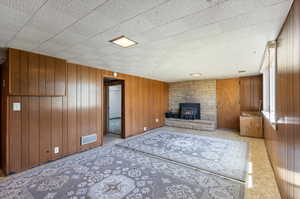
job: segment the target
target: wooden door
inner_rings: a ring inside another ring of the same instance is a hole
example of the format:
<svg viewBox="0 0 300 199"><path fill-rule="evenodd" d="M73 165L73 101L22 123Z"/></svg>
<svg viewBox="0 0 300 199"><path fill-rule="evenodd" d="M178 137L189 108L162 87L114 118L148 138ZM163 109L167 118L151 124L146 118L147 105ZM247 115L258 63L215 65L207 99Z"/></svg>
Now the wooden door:
<svg viewBox="0 0 300 199"><path fill-rule="evenodd" d="M239 129L239 117L240 113L239 96L239 79L237 78L233 78L235 79L231 79L217 80L217 100L218 122L218 128L222 128Z"/></svg>

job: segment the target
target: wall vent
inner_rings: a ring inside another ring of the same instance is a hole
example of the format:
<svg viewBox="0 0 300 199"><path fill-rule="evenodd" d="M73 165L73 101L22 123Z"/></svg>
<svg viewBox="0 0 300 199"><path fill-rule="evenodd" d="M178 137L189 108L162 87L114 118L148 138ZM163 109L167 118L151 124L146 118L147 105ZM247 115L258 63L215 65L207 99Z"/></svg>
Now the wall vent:
<svg viewBox="0 0 300 199"><path fill-rule="evenodd" d="M83 136L81 137L80 144L83 145L89 144L97 141L97 135L95 134L89 134L91 135Z"/></svg>

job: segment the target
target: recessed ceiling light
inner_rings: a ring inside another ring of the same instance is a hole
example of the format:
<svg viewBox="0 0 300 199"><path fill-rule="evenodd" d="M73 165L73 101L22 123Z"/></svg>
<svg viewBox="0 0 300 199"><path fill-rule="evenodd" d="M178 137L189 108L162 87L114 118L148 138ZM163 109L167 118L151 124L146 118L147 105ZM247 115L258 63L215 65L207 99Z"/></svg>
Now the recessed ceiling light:
<svg viewBox="0 0 300 199"><path fill-rule="evenodd" d="M199 77L203 74L199 73L191 73L190 76L195 77Z"/></svg>
<svg viewBox="0 0 300 199"><path fill-rule="evenodd" d="M238 73L245 73L247 71L243 70L239 70Z"/></svg>
<svg viewBox="0 0 300 199"><path fill-rule="evenodd" d="M138 43L134 41L129 39L124 36L119 36L121 37L118 37L114 39L113 39L109 41L121 47L126 48L137 44Z"/></svg>

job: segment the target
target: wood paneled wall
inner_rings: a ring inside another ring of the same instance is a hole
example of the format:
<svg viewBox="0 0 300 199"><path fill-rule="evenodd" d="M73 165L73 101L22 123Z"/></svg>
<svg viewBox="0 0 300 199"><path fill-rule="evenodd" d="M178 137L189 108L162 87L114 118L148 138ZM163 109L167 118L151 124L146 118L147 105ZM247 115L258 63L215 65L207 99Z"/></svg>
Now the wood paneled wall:
<svg viewBox="0 0 300 199"><path fill-rule="evenodd" d="M242 111L259 111L262 101L262 76L261 75L257 76L252 76L236 78L228 79L217 80L217 87L216 91L217 95L217 100L218 122L218 128L222 128L239 129L239 120L240 120L239 116Z"/></svg>
<svg viewBox="0 0 300 199"><path fill-rule="evenodd" d="M103 129L103 77L112 77L112 72L74 64L66 63L66 96L28 96L8 95L3 99L7 99L7 111L3 111L2 115L7 116L7 119L2 120L2 124L7 123L1 136L4 140L2 151L2 166L6 173L18 172L61 157L77 152L102 145ZM118 74L118 78L123 79L125 83L125 135L126 137L144 132L144 127L150 129L159 127L164 124L164 114L167 110L168 102L168 88L166 83L134 76L122 74ZM98 138L96 143L80 146L80 136L96 133ZM12 111L12 102L21 102L22 111ZM59 153L54 154L54 149L57 145L60 149ZM3 71L8 71L9 65L8 63ZM14 60L13 56L10 60Z"/></svg>
<svg viewBox="0 0 300 199"><path fill-rule="evenodd" d="M241 111L259 111L261 110L262 102L262 77L260 74L259 76L241 77L240 80L240 107Z"/></svg>
<svg viewBox="0 0 300 199"><path fill-rule="evenodd" d="M277 85L276 91L277 131L273 129L268 119L265 119L264 129L265 133L265 141L270 159L272 163L281 194L283 199L300 199L300 124L300 55L300 1L294 1L293 7L291 9L289 15L277 40L278 49L277 50Z"/></svg>
<svg viewBox="0 0 300 199"><path fill-rule="evenodd" d="M9 124L8 128L9 142L9 165L8 163L9 172L16 172L27 169L60 157L101 145L102 138L101 119L102 108L101 104L102 86L101 71L96 69L73 64L67 64L67 92L66 96L56 97L58 96L46 97L24 96L9 96ZM88 145L80 146L80 137L85 135L97 133L97 142ZM13 111L11 107L13 102L21 102L21 111ZM56 155L54 152L54 147L59 147L60 151Z"/></svg>
<svg viewBox="0 0 300 199"><path fill-rule="evenodd" d="M239 78L233 78L231 79L217 80L216 85L217 100L218 122L218 128L219 128L239 129L239 124L240 108L239 101L240 99Z"/></svg>
<svg viewBox="0 0 300 199"><path fill-rule="evenodd" d="M1 130L1 139L0 137L1 145L1 160L1 167L5 173L8 169L8 142L9 138L8 133L8 96L8 86L6 85L8 81L9 73L8 68L8 64L6 61L1 67L1 76L2 74L1 79L2 79L1 84Z"/></svg>
<svg viewBox="0 0 300 199"><path fill-rule="evenodd" d="M126 136L132 136L144 131L145 126L147 130L157 128L164 125L164 113L168 111L168 84L157 81L134 76L130 76L126 75L125 78L125 128Z"/></svg>

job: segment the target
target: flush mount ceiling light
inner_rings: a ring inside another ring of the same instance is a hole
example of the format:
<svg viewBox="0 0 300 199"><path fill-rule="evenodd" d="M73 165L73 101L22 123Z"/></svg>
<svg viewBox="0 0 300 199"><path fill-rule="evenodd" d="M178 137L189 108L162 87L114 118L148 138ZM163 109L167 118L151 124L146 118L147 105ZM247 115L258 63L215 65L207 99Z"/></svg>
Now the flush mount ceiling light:
<svg viewBox="0 0 300 199"><path fill-rule="evenodd" d="M124 36L119 36L121 37L118 37L114 39L110 40L110 42L115 44L121 47L125 48L136 45L138 43L134 41L129 39Z"/></svg>
<svg viewBox="0 0 300 199"><path fill-rule="evenodd" d="M195 77L199 77L203 74L199 73L191 73L190 76Z"/></svg>

